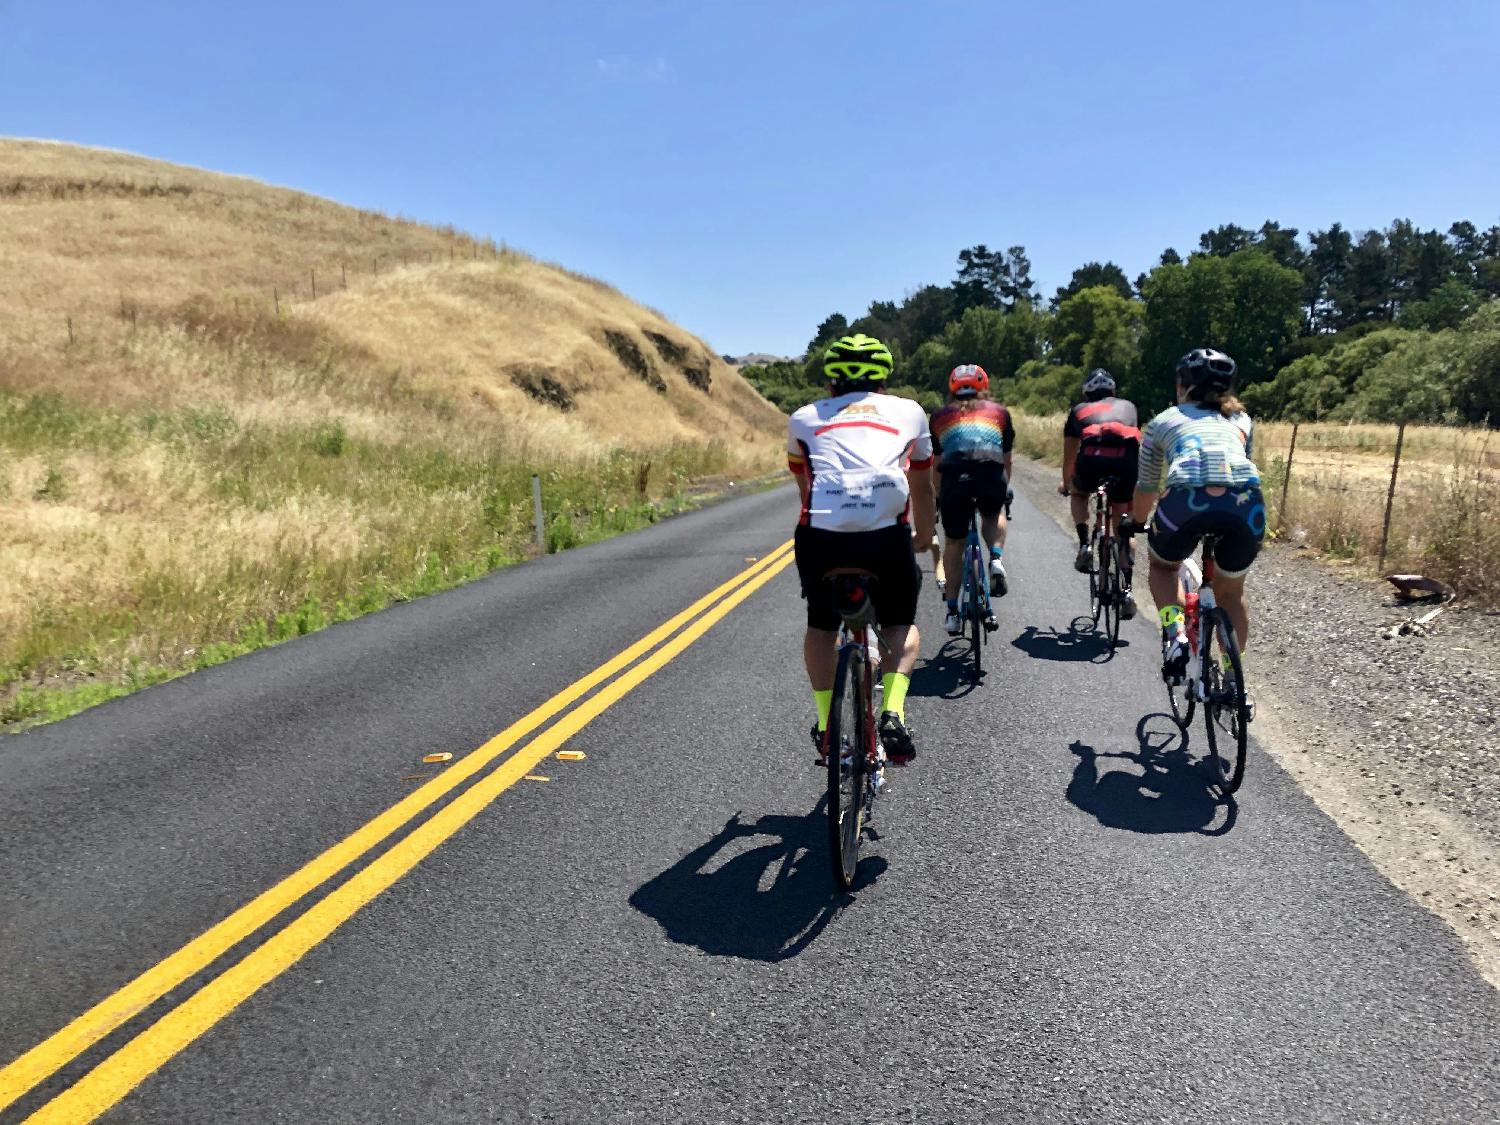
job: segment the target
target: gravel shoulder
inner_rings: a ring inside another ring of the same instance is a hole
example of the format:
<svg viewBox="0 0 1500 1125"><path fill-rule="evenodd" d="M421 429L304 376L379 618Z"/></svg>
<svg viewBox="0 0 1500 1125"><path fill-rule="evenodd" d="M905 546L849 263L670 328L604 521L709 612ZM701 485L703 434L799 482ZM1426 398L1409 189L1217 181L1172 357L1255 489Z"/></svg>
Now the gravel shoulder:
<svg viewBox="0 0 1500 1125"><path fill-rule="evenodd" d="M1319 558L1311 551L1279 543L1269 546L1250 575L1249 589L1255 618L1250 649L1251 679L1257 697L1256 739L1395 884L1438 916L1460 936L1485 978L1500 989L1500 669L1500 614L1454 603L1418 633L1397 636L1391 627L1417 618L1425 610L1399 605L1385 583ZM1056 494L1057 469L1017 456L1015 485L1071 534L1067 501ZM1144 612L1151 602L1143 577L1136 585Z"/></svg>

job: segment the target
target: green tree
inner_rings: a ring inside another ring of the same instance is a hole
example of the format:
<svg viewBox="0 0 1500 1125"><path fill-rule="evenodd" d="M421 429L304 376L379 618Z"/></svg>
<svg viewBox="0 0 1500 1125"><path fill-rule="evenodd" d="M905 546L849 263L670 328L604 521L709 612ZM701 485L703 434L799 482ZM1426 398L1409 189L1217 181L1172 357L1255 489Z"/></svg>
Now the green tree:
<svg viewBox="0 0 1500 1125"><path fill-rule="evenodd" d="M1334 296L1343 284L1348 271L1353 249L1352 237L1340 224L1335 223L1325 231L1314 231L1309 234L1310 248L1304 268L1308 306L1308 327L1315 332L1327 332L1337 327L1342 317Z"/></svg>
<svg viewBox="0 0 1500 1125"><path fill-rule="evenodd" d="M827 343L846 334L849 329L848 321L842 314L835 312L819 325L813 338L807 347L805 354L809 360L826 348Z"/></svg>
<svg viewBox="0 0 1500 1125"><path fill-rule="evenodd" d="M1073 365L1034 360L1022 365L1015 378L1005 382L997 389L996 397L1026 414L1040 415L1060 413L1067 410L1077 401L1083 377L1083 370Z"/></svg>
<svg viewBox="0 0 1500 1125"><path fill-rule="evenodd" d="M1054 309L1079 291L1097 286L1109 286L1127 301L1136 295L1123 269L1112 261L1103 263L1091 261L1074 270L1068 284L1058 289L1053 300Z"/></svg>
<svg viewBox="0 0 1500 1125"><path fill-rule="evenodd" d="M1146 402L1171 399L1176 359L1195 346L1217 347L1237 359L1242 386L1267 378L1279 367L1279 359L1296 336L1301 320L1302 275L1253 250L1242 250L1226 257L1196 256L1185 265L1156 267L1144 288L1145 312L1140 376L1129 383L1130 390Z"/></svg>
<svg viewBox="0 0 1500 1125"><path fill-rule="evenodd" d="M984 367L993 381L1011 378L1026 361L1042 358L1048 328L1047 319L1024 300L1008 312L996 309L970 308L956 321L950 322L939 339L921 345L906 366L909 382L946 394L948 373L958 363L977 363Z"/></svg>
<svg viewBox="0 0 1500 1125"><path fill-rule="evenodd" d="M1437 330L1458 327L1485 303L1485 297L1468 283L1449 277L1425 298L1406 302L1396 316L1396 324L1403 328Z"/></svg>
<svg viewBox="0 0 1500 1125"><path fill-rule="evenodd" d="M901 314L904 326L903 346L913 354L923 343L940 335L947 323L956 316L953 292L950 288L931 285L927 285L909 294L902 303Z"/></svg>
<svg viewBox="0 0 1500 1125"><path fill-rule="evenodd" d="M1254 233L1246 228L1242 228L1234 224L1226 224L1199 235L1199 247L1201 253L1213 256L1227 256L1249 247L1254 242Z"/></svg>
<svg viewBox="0 0 1500 1125"><path fill-rule="evenodd" d="M1004 255L990 250L984 243L961 250L958 255L959 268L952 286L957 314L961 314L971 307L998 308L1001 303L1001 271L1004 264Z"/></svg>
<svg viewBox="0 0 1500 1125"><path fill-rule="evenodd" d="M1100 285L1081 290L1061 303L1054 313L1051 332L1052 348L1050 359L1085 370L1100 367L1108 368L1120 381L1135 369L1140 357L1140 340L1145 310L1141 303L1124 297L1112 286Z"/></svg>
<svg viewBox="0 0 1500 1125"><path fill-rule="evenodd" d="M1337 284L1330 287L1329 297L1337 310L1336 327L1342 327L1370 320L1390 320L1394 314L1394 304L1391 297L1391 283L1392 267L1390 251L1382 231L1372 230L1364 233L1352 247L1344 275Z"/></svg>
<svg viewBox="0 0 1500 1125"><path fill-rule="evenodd" d="M998 272L998 287L1001 303L1007 308L1015 308L1020 302L1031 303L1035 297L1035 286L1030 274L1031 265L1023 246L1017 245L1008 248L1000 264Z"/></svg>
<svg viewBox="0 0 1500 1125"><path fill-rule="evenodd" d="M1307 259L1307 252L1298 240L1298 228L1284 228L1274 221L1266 220L1255 235L1253 245L1268 254L1281 265L1301 272Z"/></svg>

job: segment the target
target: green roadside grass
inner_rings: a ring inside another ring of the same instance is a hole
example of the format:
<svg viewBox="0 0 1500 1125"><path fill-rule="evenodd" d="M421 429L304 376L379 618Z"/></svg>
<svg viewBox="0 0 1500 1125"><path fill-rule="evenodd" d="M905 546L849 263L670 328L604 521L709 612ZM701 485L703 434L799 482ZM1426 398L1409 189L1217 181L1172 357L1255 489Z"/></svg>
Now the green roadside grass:
<svg viewBox="0 0 1500 1125"><path fill-rule="evenodd" d="M537 555L531 475L541 477L548 554L641 528L715 498L704 482L752 476L721 443L679 443L646 452L613 450L549 464L487 436L455 430L450 439L417 432L405 440L365 438L336 414L294 425L269 425L207 408L161 414L82 407L52 395L0 394L0 509L9 541L0 552L0 684L0 731L18 731L391 605L452 588Z"/></svg>

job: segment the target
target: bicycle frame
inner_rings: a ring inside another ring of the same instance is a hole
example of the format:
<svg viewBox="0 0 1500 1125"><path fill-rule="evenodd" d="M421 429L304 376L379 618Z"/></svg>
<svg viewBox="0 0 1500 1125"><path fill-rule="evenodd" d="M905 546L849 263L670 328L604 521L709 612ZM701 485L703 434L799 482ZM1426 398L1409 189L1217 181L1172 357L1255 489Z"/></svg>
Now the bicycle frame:
<svg viewBox="0 0 1500 1125"><path fill-rule="evenodd" d="M1200 703L1207 701L1208 689L1206 670L1200 658L1205 644L1205 634L1212 611L1217 604L1211 584L1216 572L1213 551L1216 542L1213 536L1205 536L1203 543L1202 577L1198 589L1191 592L1184 591L1184 618L1190 653L1190 670L1188 681L1192 686L1193 698Z"/></svg>
<svg viewBox="0 0 1500 1125"><path fill-rule="evenodd" d="M882 790L884 779L884 754L878 732L879 702L883 692L881 672L883 655L887 647L878 627L863 625L852 627L846 622L840 625L839 658L841 663L847 650L855 650L849 657L860 662L867 668L867 674L858 678L860 683L860 707L865 717L866 744L863 748L866 761L866 774L870 781L870 802Z"/></svg>
<svg viewBox="0 0 1500 1125"><path fill-rule="evenodd" d="M1126 568L1127 560L1124 556L1124 539L1116 533L1116 516L1108 496L1109 481L1099 485L1093 492L1093 505L1094 527L1107 547L1115 552L1116 561L1122 573Z"/></svg>
<svg viewBox="0 0 1500 1125"><path fill-rule="evenodd" d="M971 518L963 556L963 580L961 585L959 606L961 619L967 620L971 613L977 613L981 620L990 610L989 575L987 561L987 551L982 548L983 541L979 529L979 518L977 511Z"/></svg>

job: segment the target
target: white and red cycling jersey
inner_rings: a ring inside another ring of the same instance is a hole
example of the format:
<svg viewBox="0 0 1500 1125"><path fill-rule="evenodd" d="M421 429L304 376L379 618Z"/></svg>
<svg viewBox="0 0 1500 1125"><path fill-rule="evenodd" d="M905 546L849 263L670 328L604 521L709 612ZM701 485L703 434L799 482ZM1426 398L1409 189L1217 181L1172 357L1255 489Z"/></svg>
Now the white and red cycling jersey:
<svg viewBox="0 0 1500 1125"><path fill-rule="evenodd" d="M886 394L857 391L812 403L797 410L789 419L787 449L790 470L809 481L800 522L813 527L842 532L868 531L909 522L909 494L906 469L930 467L934 453L925 410L915 401Z"/></svg>

